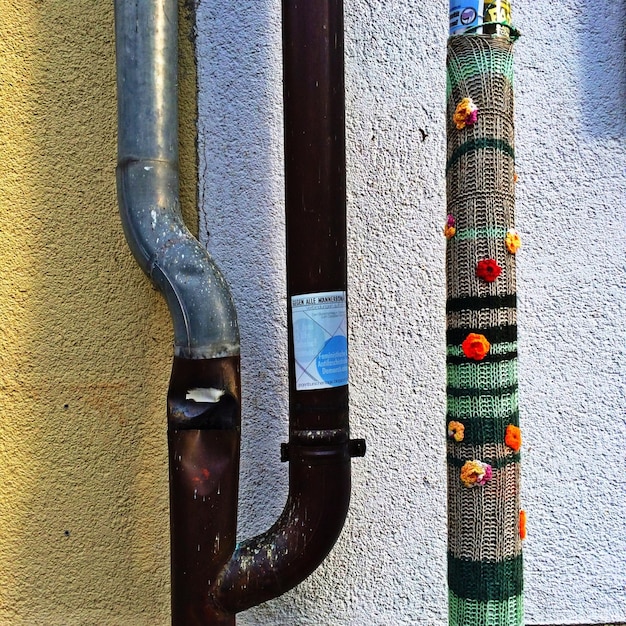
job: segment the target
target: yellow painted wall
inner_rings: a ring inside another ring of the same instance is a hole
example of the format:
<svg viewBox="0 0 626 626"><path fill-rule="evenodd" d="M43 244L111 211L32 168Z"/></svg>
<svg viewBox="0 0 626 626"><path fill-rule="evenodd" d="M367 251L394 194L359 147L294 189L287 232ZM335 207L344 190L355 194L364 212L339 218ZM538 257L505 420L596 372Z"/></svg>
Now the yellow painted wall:
<svg viewBox="0 0 626 626"><path fill-rule="evenodd" d="M169 623L169 547L165 397L171 359L172 330L166 306L134 261L125 242L118 217L115 186L116 120L113 1L86 0L0 0L0 621L1 625L153 625ZM195 214L195 75L188 23L181 9L181 123L186 130L181 135L183 206L187 217Z"/></svg>

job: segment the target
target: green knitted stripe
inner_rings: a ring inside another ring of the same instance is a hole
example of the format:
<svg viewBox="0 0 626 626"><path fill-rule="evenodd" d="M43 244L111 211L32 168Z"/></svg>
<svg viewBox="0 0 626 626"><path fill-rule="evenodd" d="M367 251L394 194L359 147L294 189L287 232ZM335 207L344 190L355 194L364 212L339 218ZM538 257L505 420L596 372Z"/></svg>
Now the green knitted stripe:
<svg viewBox="0 0 626 626"><path fill-rule="evenodd" d="M448 63L446 75L447 75L446 95L448 99L451 93L461 82L468 81L477 76L499 74L503 75L512 85L513 81L513 57L508 51L500 50L491 50L489 55L474 56L464 56L462 62L454 63L454 68L451 67L452 63Z"/></svg>
<svg viewBox="0 0 626 626"><path fill-rule="evenodd" d="M461 157L466 154L472 152L482 149L494 149L502 151L513 159L515 158L513 147L504 140L496 138L485 137L485 138L472 139L462 144L454 150L447 163L446 168L446 174Z"/></svg>
<svg viewBox="0 0 626 626"><path fill-rule="evenodd" d="M473 561L458 559L448 552L448 582L450 589L459 598L478 600L482 601L505 600L521 595L523 588L523 562L522 553L512 559L496 562Z"/></svg>
<svg viewBox="0 0 626 626"><path fill-rule="evenodd" d="M524 618L523 594L502 600L481 601L461 598L449 590L449 626L503 626L522 626Z"/></svg>
<svg viewBox="0 0 626 626"><path fill-rule="evenodd" d="M515 463L519 463L521 459L521 455L518 451L508 456L500 458L488 459L490 458L480 458L481 461L490 465L494 471L505 467L508 465ZM448 454L446 459L447 463L450 467L462 468L468 459L464 458L457 458L449 454Z"/></svg>
<svg viewBox="0 0 626 626"><path fill-rule="evenodd" d="M472 423L476 423L482 420L486 421L497 420L512 424L518 425L519 415L519 410L515 408L507 412L510 407L510 403L507 401L500 410L493 406L482 406L477 415L465 418L448 412L446 416L448 420L452 419L463 422ZM493 402L494 397L489 397L484 399ZM493 413L489 413L490 409Z"/></svg>
<svg viewBox="0 0 626 626"><path fill-rule="evenodd" d="M466 389L475 389L486 392L510 387L518 383L518 363L517 358L513 357L508 359L494 362L467 362L447 365L447 383L449 388L459 391Z"/></svg>
<svg viewBox="0 0 626 626"><path fill-rule="evenodd" d="M463 444L474 445L479 445L499 443L504 441L507 426L512 425L519 426L519 411L514 411L505 417L501 416L493 417L482 415L472 419L466 419L455 416L450 413L447 414L446 433L447 435L447 424L451 421L456 421L462 424L465 428L464 433Z"/></svg>
<svg viewBox="0 0 626 626"><path fill-rule="evenodd" d="M454 238L455 241L459 241L472 240L482 238L505 239L508 230L507 228L491 227L486 227L484 228L457 228ZM452 240L448 240L448 243L452 243Z"/></svg>
<svg viewBox="0 0 626 626"><path fill-rule="evenodd" d="M458 396L447 395L448 418L456 420L485 418L498 419L507 419L510 414L517 412L519 408L517 385L508 395L474 395Z"/></svg>
<svg viewBox="0 0 626 626"><path fill-rule="evenodd" d="M446 332L446 341L448 345L453 344L461 344L470 333L479 333L484 335L491 344L516 341L517 339L517 325L510 325L504 326L484 328L448 328Z"/></svg>
<svg viewBox="0 0 626 626"><path fill-rule="evenodd" d="M456 90L465 82L469 79L476 78L480 79L486 77L491 83L495 82L493 75L490 75L488 71L481 70L474 64L475 71L471 74L468 73L464 76L460 76L458 72L451 71L449 66L446 75L446 100L450 99L454 90ZM513 75L512 69L505 68L505 71L499 72L504 78L503 84L505 89L512 91ZM466 95L469 90L466 85L463 85L462 90L458 97ZM505 74L508 70L510 75Z"/></svg>
<svg viewBox="0 0 626 626"><path fill-rule="evenodd" d="M515 307L517 303L517 298L515 293L510 294L481 296L469 296L448 298L446 304L446 312L477 311L488 309L509 308Z"/></svg>

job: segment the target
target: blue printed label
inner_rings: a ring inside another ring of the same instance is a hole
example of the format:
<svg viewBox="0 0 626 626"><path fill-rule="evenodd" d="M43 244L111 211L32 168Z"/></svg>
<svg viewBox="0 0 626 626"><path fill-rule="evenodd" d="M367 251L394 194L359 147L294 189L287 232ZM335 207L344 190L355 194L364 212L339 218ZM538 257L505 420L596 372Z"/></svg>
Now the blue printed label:
<svg viewBox="0 0 626 626"><path fill-rule="evenodd" d="M470 29L475 33L482 33L482 29L484 6L483 0L450 0L449 21L449 35L458 35Z"/></svg>
<svg viewBox="0 0 626 626"><path fill-rule="evenodd" d="M296 382L296 390L301 391L343 386L348 384L348 357L346 293L341 291L292 296L291 301Z"/></svg>

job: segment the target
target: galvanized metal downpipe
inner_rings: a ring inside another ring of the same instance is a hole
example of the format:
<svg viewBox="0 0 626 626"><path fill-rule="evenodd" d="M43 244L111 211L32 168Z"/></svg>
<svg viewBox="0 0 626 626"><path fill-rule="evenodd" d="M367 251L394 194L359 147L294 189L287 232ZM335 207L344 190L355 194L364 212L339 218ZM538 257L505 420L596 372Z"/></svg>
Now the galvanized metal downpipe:
<svg viewBox="0 0 626 626"><path fill-rule="evenodd" d="M115 0L118 92L118 163L117 174L120 211L127 240L139 264L165 296L171 313L174 328L176 356L187 360L239 355L239 336L234 305L224 278L205 249L185 227L179 208L177 71L177 4L175 0Z"/></svg>
<svg viewBox="0 0 626 626"><path fill-rule="evenodd" d="M289 495L283 514L266 533L235 545L240 432L239 341L235 312L228 289L213 261L183 225L178 206L176 74L176 0L115 0L119 112L119 151L118 186L124 231L141 266L165 295L174 321L175 355L168 397L172 564L172 622L175 626L234 625L236 613L282 594L306 578L328 554L343 527L350 496L350 457L364 455L364 441L349 439L347 369L345 158L343 65L343 6L341 0L323 0L313 3L283 0L286 204L287 210L287 265L289 337L290 437L281 454L289 463ZM293 331L299 306L319 308L333 323L318 358L319 371L302 369L302 349ZM302 384L302 377L317 378L313 386Z"/></svg>
<svg viewBox="0 0 626 626"><path fill-rule="evenodd" d="M240 435L239 334L234 304L223 277L204 247L196 240L183 223L179 203L177 69L177 0L115 0L118 112L118 194L120 211L126 238L140 266L164 294L173 320L175 353L168 395L168 433L170 480L172 595L172 622L178 625L211 623L205 613L207 590L235 548Z"/></svg>

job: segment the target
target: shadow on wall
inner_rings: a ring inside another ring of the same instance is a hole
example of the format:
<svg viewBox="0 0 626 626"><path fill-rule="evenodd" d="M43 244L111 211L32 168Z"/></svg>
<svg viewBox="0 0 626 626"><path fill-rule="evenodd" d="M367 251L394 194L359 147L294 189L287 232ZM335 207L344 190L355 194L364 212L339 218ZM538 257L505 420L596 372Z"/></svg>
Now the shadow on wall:
<svg viewBox="0 0 626 626"><path fill-rule="evenodd" d="M115 184L116 118L113 3L94 3L83 0L26 1L1 0L0 123L3 129L3 176L0 180L0 405L4 419L0 437L1 498L0 527L0 623L38 625L131 623L138 626L169 623L169 542L165 396L171 363L171 326L164 302L137 266L125 242L118 215ZM193 201L195 176L193 128L182 143L183 187ZM194 119L188 103L196 101L192 70L182 80L182 91L190 95L180 117Z"/></svg>
<svg viewBox="0 0 626 626"><path fill-rule="evenodd" d="M286 440L288 423L287 387L286 284L284 274L284 219L282 99L281 21L280 2L233 2L218 0L210 3L200 3L197 9L198 48L203 54L198 58L199 92L199 127L201 235L223 272L235 298L241 334L243 418L239 523L240 536L247 537L265 530L275 521L283 507L287 491L287 466L280 463L279 443Z"/></svg>
<svg viewBox="0 0 626 626"><path fill-rule="evenodd" d="M584 90L581 100L585 132L592 137L601 138L620 138L626 133L626 118L624 114L626 107L626 23L623 18L626 13L626 2L622 0L615 2L582 10L580 40L580 48L584 61L581 65L581 80Z"/></svg>

